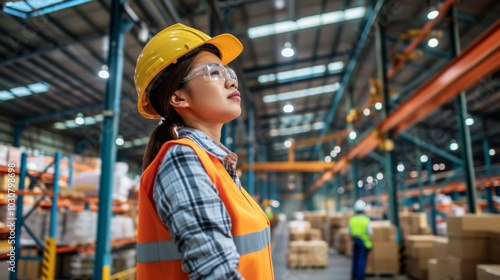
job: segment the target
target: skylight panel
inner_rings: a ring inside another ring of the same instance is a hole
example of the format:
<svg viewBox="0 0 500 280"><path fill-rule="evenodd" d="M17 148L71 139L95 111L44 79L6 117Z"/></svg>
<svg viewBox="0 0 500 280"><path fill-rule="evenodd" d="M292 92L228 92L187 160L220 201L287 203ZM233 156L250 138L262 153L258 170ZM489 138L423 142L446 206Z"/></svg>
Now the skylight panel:
<svg viewBox="0 0 500 280"><path fill-rule="evenodd" d="M0 100L5 101L5 100L9 100L15 98L15 96L11 93L8 91L3 90L5 91L0 91Z"/></svg>
<svg viewBox="0 0 500 280"><path fill-rule="evenodd" d="M27 0L25 1L13 1L7 2L3 5L2 10L6 13L17 17L24 18L39 16L57 11L82 4L92 0Z"/></svg>
<svg viewBox="0 0 500 280"><path fill-rule="evenodd" d="M26 87L16 87L18 88L14 88L10 89L10 93L11 92L18 97L22 97L25 96L30 95L33 93Z"/></svg>
<svg viewBox="0 0 500 280"><path fill-rule="evenodd" d="M363 17L365 13L365 7L357 7L348 9L310 16L298 19L297 21L285 21L264 25L248 28L248 34L249 38L252 39L283 33L311 28L320 26Z"/></svg>

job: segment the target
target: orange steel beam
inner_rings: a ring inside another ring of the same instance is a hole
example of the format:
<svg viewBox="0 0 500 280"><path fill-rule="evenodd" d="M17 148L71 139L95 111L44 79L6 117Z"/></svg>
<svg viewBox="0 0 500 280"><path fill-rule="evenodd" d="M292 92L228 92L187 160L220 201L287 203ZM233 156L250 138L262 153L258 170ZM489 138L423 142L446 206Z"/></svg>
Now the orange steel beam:
<svg viewBox="0 0 500 280"><path fill-rule="evenodd" d="M397 133L402 131L408 128L438 108L444 103L452 99L468 88L478 83L479 79L488 75L500 68L500 19L492 27L485 32L472 44L446 66L437 74L423 85L403 104L396 109L384 120L377 125L375 129L364 138L343 157L338 163L345 159L345 163L348 164L350 160L356 157L360 159L376 148L379 142L379 135L392 130ZM308 195L320 187L327 179L331 177L340 170L337 163L332 169L326 173L332 173L320 177L307 192Z"/></svg>
<svg viewBox="0 0 500 280"><path fill-rule="evenodd" d="M414 38L402 54L400 58L396 62L387 72L387 77L389 80L404 63L417 46L422 42L432 29L447 12L450 7L455 3L455 0L445 0L438 10L439 14L435 19L428 21L420 31L418 36Z"/></svg>
<svg viewBox="0 0 500 280"><path fill-rule="evenodd" d="M329 169L333 167L334 163L327 163L320 161L315 162L307 161L301 161L299 162L258 162L254 163L252 168L246 163L239 165L238 169L244 170L251 170L259 172L268 172L272 171L277 172L321 172Z"/></svg>

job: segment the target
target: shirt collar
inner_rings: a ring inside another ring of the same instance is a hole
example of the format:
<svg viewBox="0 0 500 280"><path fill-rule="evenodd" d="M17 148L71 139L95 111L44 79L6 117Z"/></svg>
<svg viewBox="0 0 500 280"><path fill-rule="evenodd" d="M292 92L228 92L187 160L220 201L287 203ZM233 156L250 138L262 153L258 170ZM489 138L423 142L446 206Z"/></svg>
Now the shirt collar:
<svg viewBox="0 0 500 280"><path fill-rule="evenodd" d="M237 155L221 144L219 145L212 139L202 131L197 129L186 127L180 127L178 131L179 138L187 138L195 142L199 146L207 152L216 157L220 160L228 162L233 169L236 169Z"/></svg>

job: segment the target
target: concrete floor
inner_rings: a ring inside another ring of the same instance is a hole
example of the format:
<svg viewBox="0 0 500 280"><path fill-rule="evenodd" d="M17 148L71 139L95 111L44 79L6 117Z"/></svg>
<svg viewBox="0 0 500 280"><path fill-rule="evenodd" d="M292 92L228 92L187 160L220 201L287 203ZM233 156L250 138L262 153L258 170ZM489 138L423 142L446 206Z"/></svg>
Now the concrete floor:
<svg viewBox="0 0 500 280"><path fill-rule="evenodd" d="M289 269L286 264L285 254L288 247L288 229L286 221L280 221L273 230L272 239L272 248L274 271L276 280L350 280L351 260L343 255L339 254L335 249L329 248L329 262L327 267L323 269ZM385 277L381 278L377 277L367 277L366 280L390 279L403 280L408 279L404 276L398 276L394 277Z"/></svg>

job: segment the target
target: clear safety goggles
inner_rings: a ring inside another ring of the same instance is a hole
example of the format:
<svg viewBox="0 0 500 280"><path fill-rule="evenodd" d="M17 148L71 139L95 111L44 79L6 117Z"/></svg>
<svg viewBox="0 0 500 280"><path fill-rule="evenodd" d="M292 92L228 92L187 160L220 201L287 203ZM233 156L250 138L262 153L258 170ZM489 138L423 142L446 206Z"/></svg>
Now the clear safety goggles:
<svg viewBox="0 0 500 280"><path fill-rule="evenodd" d="M206 81L211 81L222 80L227 82L231 79L235 81L238 85L238 79L236 74L234 70L229 67L228 66L216 63L212 63L205 66L191 74L187 76L183 79L183 82L187 82L187 81L199 76L203 76Z"/></svg>

